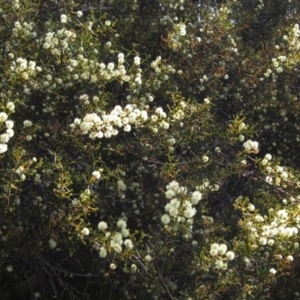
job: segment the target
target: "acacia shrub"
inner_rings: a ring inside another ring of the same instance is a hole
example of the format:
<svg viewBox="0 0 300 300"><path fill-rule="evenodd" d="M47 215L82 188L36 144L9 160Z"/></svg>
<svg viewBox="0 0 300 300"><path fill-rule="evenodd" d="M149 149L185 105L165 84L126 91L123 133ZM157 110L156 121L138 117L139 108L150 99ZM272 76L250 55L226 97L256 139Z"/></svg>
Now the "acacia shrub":
<svg viewBox="0 0 300 300"><path fill-rule="evenodd" d="M297 155L284 156L284 148L295 154L295 135L288 136L283 130L294 126L288 119L298 119L297 94L291 86L297 77L299 31L294 17L274 24L268 36L260 35L261 47L242 38L251 16L261 8L259 2L245 13L235 1L212 8L213 2L207 1L199 5L186 1L157 1L141 2L128 0L83 6L81 1L32 3L28 1L1 2L1 23L2 61L1 104L1 225L1 282L5 282L2 294L8 299L15 297L14 293L21 285L36 298L83 299L87 298L136 299L143 297L150 299L170 298L185 299L254 299L297 295L297 270L299 214L299 172L293 163L297 162ZM38 277L46 279L31 285L25 280ZM293 109L284 114L282 110L288 106Z"/></svg>

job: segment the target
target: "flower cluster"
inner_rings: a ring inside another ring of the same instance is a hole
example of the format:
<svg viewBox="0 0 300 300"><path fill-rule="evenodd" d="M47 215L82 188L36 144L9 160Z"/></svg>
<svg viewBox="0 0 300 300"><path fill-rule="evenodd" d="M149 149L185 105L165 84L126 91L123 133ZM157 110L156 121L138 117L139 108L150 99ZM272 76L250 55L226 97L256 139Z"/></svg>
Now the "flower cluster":
<svg viewBox="0 0 300 300"><path fill-rule="evenodd" d="M227 245L225 244L212 243L210 250L210 255L217 258L215 262L215 266L217 269L226 270L228 266L226 261L230 261L234 259L235 257L235 253L232 251L227 251Z"/></svg>
<svg viewBox="0 0 300 300"><path fill-rule="evenodd" d="M64 28L63 28L55 32L47 32L43 42L43 48L49 50L51 54L57 56L61 54L62 52L68 48L70 43L74 41L76 38L76 33L73 31L68 30Z"/></svg>
<svg viewBox="0 0 300 300"><path fill-rule="evenodd" d="M243 148L244 146L245 151L250 152L254 151L255 152L259 151L258 150L258 146L259 146L258 142L250 140L247 140L247 141L243 143Z"/></svg>
<svg viewBox="0 0 300 300"><path fill-rule="evenodd" d="M21 57L11 63L11 69L12 73L20 76L25 80L30 80L28 79L34 76L42 70L40 67L36 66L36 62L32 61L30 61L28 62L25 58L21 58Z"/></svg>
<svg viewBox="0 0 300 300"><path fill-rule="evenodd" d="M269 216L263 216L257 212L254 205L250 203L246 202L246 207L242 208L245 212L245 217L244 224L245 228L248 232L249 238L252 242L251 247L256 250L259 246L276 246L280 248L285 247L289 244L289 241L295 241L295 237L298 235L300 226L300 213L299 211L300 207L295 207L291 209L283 208L285 209L278 209L276 210L272 208L269 209ZM246 200L242 197L238 197L234 202L238 205Z"/></svg>
<svg viewBox="0 0 300 300"><path fill-rule="evenodd" d="M5 122L6 132L0 135L0 154L6 152L8 148L7 143L9 142L10 138L14 136L14 132L13 127L14 127L14 123L12 120L8 120L8 115L4 112L0 112L0 125L3 125Z"/></svg>
<svg viewBox="0 0 300 300"><path fill-rule="evenodd" d="M100 251L99 252L100 257L105 258L110 251L112 250L116 253L121 253L123 250L122 246L125 246L125 249L129 249L129 250L133 249L134 246L132 240L128 238L129 234L130 234L128 229L127 228L127 224L126 220L123 218L117 221L117 226L120 231L121 232L114 232L113 234L109 231L107 230L108 226L106 222L102 221L98 223L98 229L105 234L105 237L106 245L104 244L100 247L95 246L97 247L95 248Z"/></svg>
<svg viewBox="0 0 300 300"><path fill-rule="evenodd" d="M101 117L96 114L97 113L87 114L82 120L77 118L70 126L73 129L79 128L81 134L89 134L90 139L101 138L109 138L118 134L119 133L118 128L122 128L126 132L130 132L132 125L138 126L143 124L148 118L148 113L144 110L140 110L134 105L129 104L123 109L119 105L114 108L109 114L103 113Z"/></svg>
<svg viewBox="0 0 300 300"><path fill-rule="evenodd" d="M299 230L300 226L300 216L297 216L295 220L291 219L287 210L283 209L279 210L276 212L271 209L271 214L272 218L270 218L269 222L266 222L267 219L258 214L254 216L254 222L248 222L247 225L251 232L253 237L255 236L259 244L263 246L267 245L272 246L274 245L278 237L284 237L287 239L294 236L298 235ZM295 226L289 226L289 224L294 221L296 222ZM262 223L262 226L257 226L256 223Z"/></svg>
<svg viewBox="0 0 300 300"><path fill-rule="evenodd" d="M28 22L30 23L25 22L21 23L20 22L16 22L14 23L14 27L12 30L13 35L17 37L24 37L29 38L27 37L35 38L37 34L35 31L32 31L35 25L34 22Z"/></svg>
<svg viewBox="0 0 300 300"><path fill-rule="evenodd" d="M265 180L270 184L274 184L278 186L286 187L287 181L294 177L293 176L290 172L289 173L286 167L278 165L273 166L270 163L272 157L270 154L266 154L264 158L261 160L261 164L266 175Z"/></svg>
<svg viewBox="0 0 300 300"><path fill-rule="evenodd" d="M155 114L151 115L151 121L152 129L154 132L158 132L159 128L159 127L168 130L170 125L169 122L165 121L167 115L160 106L155 110Z"/></svg>
<svg viewBox="0 0 300 300"><path fill-rule="evenodd" d="M165 205L166 214L162 215L161 220L163 224L168 225L172 220L176 223L180 223L184 224L185 223L188 225L187 230L186 237L190 237L190 233L192 230L193 218L196 213L196 208L193 206L197 205L202 198L202 194L197 190L189 194L187 188L180 186L178 182L173 181L168 184L166 188L165 197L171 201Z"/></svg>
<svg viewBox="0 0 300 300"><path fill-rule="evenodd" d="M283 40L287 41L289 45L289 50L295 51L299 51L300 47L300 40L299 42L300 32L299 26L298 24L294 24L293 29L292 27L291 31L290 31L288 36L286 35L283 36Z"/></svg>

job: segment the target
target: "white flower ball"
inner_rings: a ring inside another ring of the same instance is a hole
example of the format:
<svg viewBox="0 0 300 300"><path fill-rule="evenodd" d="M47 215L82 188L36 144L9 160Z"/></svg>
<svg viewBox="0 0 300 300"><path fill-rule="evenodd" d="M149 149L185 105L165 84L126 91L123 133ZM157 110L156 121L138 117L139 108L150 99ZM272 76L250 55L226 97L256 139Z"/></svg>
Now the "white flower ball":
<svg viewBox="0 0 300 300"><path fill-rule="evenodd" d="M170 223L170 218L168 214L164 214L161 218L162 223L166 225Z"/></svg>
<svg viewBox="0 0 300 300"><path fill-rule="evenodd" d="M235 255L233 251L228 251L226 254L227 259L229 260L233 260L235 257Z"/></svg>
<svg viewBox="0 0 300 300"><path fill-rule="evenodd" d="M202 194L198 191L194 191L196 192L193 192L191 199L191 203L194 205L198 204L198 203L202 198Z"/></svg>
<svg viewBox="0 0 300 300"><path fill-rule="evenodd" d="M98 229L101 231L105 231L108 227L107 223L103 221L102 221L98 223Z"/></svg>

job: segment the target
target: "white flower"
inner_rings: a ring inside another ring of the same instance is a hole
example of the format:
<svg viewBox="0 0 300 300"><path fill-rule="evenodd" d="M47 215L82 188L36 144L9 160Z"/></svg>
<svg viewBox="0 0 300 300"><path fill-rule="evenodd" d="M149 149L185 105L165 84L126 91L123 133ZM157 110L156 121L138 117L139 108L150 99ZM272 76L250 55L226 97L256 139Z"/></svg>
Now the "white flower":
<svg viewBox="0 0 300 300"><path fill-rule="evenodd" d="M266 182L270 184L273 184L273 178L270 176L266 176Z"/></svg>
<svg viewBox="0 0 300 300"><path fill-rule="evenodd" d="M9 266L8 265L6 269L8 272L12 272L13 271L13 267L10 265Z"/></svg>
<svg viewBox="0 0 300 300"><path fill-rule="evenodd" d="M125 191L127 188L126 184L121 180L118 180L117 183L118 187L121 191Z"/></svg>
<svg viewBox="0 0 300 300"><path fill-rule="evenodd" d="M6 128L8 129L12 129L14 126L14 122L12 120L8 120L4 123L6 124Z"/></svg>
<svg viewBox="0 0 300 300"><path fill-rule="evenodd" d="M168 123L164 121L162 121L160 125L162 126L160 127L163 127L165 129L169 129L169 125L170 127L169 123Z"/></svg>
<svg viewBox="0 0 300 300"><path fill-rule="evenodd" d="M178 213L178 208L174 206L171 206L167 209L165 210L168 210L169 214L173 217L176 217Z"/></svg>
<svg viewBox="0 0 300 300"><path fill-rule="evenodd" d="M111 21L110 20L106 20L105 22L105 26L110 26L111 25Z"/></svg>
<svg viewBox="0 0 300 300"><path fill-rule="evenodd" d="M131 270L134 274L137 270L137 266L134 264L132 264L131 266Z"/></svg>
<svg viewBox="0 0 300 300"><path fill-rule="evenodd" d="M256 215L255 218L256 221L259 222L264 222L264 218L260 215Z"/></svg>
<svg viewBox="0 0 300 300"><path fill-rule="evenodd" d="M186 35L186 25L184 24L180 24L179 27L179 34L182 36Z"/></svg>
<svg viewBox="0 0 300 300"><path fill-rule="evenodd" d="M269 162L272 158L272 155L270 154L266 154L265 156L265 160L266 158Z"/></svg>
<svg viewBox="0 0 300 300"><path fill-rule="evenodd" d="M121 245L117 244L118 243L111 242L110 244L114 251L118 253L121 253L122 252L122 248Z"/></svg>
<svg viewBox="0 0 300 300"><path fill-rule="evenodd" d="M185 210L184 212L184 216L189 219L190 218L192 218L196 213L196 209L192 207L188 206Z"/></svg>
<svg viewBox="0 0 300 300"><path fill-rule="evenodd" d="M105 231L108 227L107 223L103 221L102 221L98 223L98 229L101 231Z"/></svg>
<svg viewBox="0 0 300 300"><path fill-rule="evenodd" d="M223 268L223 266L224 264L222 260L216 260L215 265L216 268L219 269Z"/></svg>
<svg viewBox="0 0 300 300"><path fill-rule="evenodd" d="M99 171L95 171L91 174L97 179L98 179L102 176L101 175Z"/></svg>
<svg viewBox="0 0 300 300"><path fill-rule="evenodd" d="M246 257L245 256L244 261L247 267L251 267L252 264L251 263L250 259Z"/></svg>
<svg viewBox="0 0 300 300"><path fill-rule="evenodd" d="M8 147L6 144L0 144L0 154L1 154L7 151Z"/></svg>
<svg viewBox="0 0 300 300"><path fill-rule="evenodd" d="M249 152L250 151L257 151L258 149L258 144L259 146L258 142L250 140L247 140L243 145L244 149Z"/></svg>
<svg viewBox="0 0 300 300"><path fill-rule="evenodd" d="M239 141L242 141L240 142L244 141L245 137L244 135L239 135Z"/></svg>
<svg viewBox="0 0 300 300"><path fill-rule="evenodd" d="M156 108L155 113L160 116L164 116L164 112L162 108L161 107L157 107L159 108Z"/></svg>
<svg viewBox="0 0 300 300"><path fill-rule="evenodd" d="M171 137L173 138L170 138L167 140L168 144L173 145L177 142L176 141L175 138Z"/></svg>
<svg viewBox="0 0 300 300"><path fill-rule="evenodd" d="M277 213L277 215L279 219L283 219L284 220L288 218L288 214L286 210L284 208L283 210L279 210Z"/></svg>
<svg viewBox="0 0 300 300"><path fill-rule="evenodd" d="M201 199L202 198L202 194L198 191L194 191L196 192L193 192L191 199L191 203L194 205L198 204L198 203Z"/></svg>
<svg viewBox="0 0 300 300"><path fill-rule="evenodd" d="M146 262L150 262L152 259L153 258L149 255L146 255L144 259Z"/></svg>
<svg viewBox="0 0 300 300"><path fill-rule="evenodd" d="M286 59L286 56L279 56L278 59L282 62L286 61L287 57Z"/></svg>
<svg viewBox="0 0 300 300"><path fill-rule="evenodd" d="M6 104L6 108L11 111L14 111L15 107L14 103L13 102L9 102Z"/></svg>
<svg viewBox="0 0 300 300"><path fill-rule="evenodd" d="M121 233L123 237L128 237L129 235L129 230L125 228L123 228L122 230L121 228Z"/></svg>
<svg viewBox="0 0 300 300"><path fill-rule="evenodd" d="M8 136L10 138L14 136L14 130L10 128L6 130L6 133Z"/></svg>
<svg viewBox="0 0 300 300"><path fill-rule="evenodd" d="M214 242L211 246L210 253L211 256L215 256L218 255L219 249L219 244L215 243Z"/></svg>
<svg viewBox="0 0 300 300"><path fill-rule="evenodd" d="M242 121L239 125L239 131L243 130L246 126L247 125L243 122Z"/></svg>
<svg viewBox="0 0 300 300"><path fill-rule="evenodd" d="M0 112L0 122L3 122L7 120L8 116L5 112Z"/></svg>
<svg viewBox="0 0 300 300"><path fill-rule="evenodd" d="M57 242L53 239L51 239L53 238L49 239L49 245L51 249L52 249L56 248L57 244Z"/></svg>
<svg viewBox="0 0 300 300"><path fill-rule="evenodd" d="M170 223L170 218L168 214L164 214L161 218L162 223L166 225Z"/></svg>
<svg viewBox="0 0 300 300"><path fill-rule="evenodd" d="M134 64L136 65L140 65L140 57L136 56L135 58L134 56Z"/></svg>
<svg viewBox="0 0 300 300"><path fill-rule="evenodd" d="M124 242L124 246L125 244L126 248L131 249L133 249L133 244L131 239L126 239Z"/></svg>
<svg viewBox="0 0 300 300"><path fill-rule="evenodd" d="M167 199L171 199L175 196L175 192L172 190L170 189L166 191L165 194L165 195Z"/></svg>
<svg viewBox="0 0 300 300"><path fill-rule="evenodd" d="M124 126L124 131L126 132L130 132L131 130L131 125L127 124Z"/></svg>
<svg viewBox="0 0 300 300"><path fill-rule="evenodd" d="M99 252L99 256L102 258L105 258L107 255L107 250L103 247L101 247Z"/></svg>
<svg viewBox="0 0 300 300"><path fill-rule="evenodd" d="M292 255L288 255L286 258L286 260L291 261L289 262L293 261L293 256Z"/></svg>
<svg viewBox="0 0 300 300"><path fill-rule="evenodd" d="M267 243L267 239L264 237L260 237L259 242L261 245L266 245Z"/></svg>
<svg viewBox="0 0 300 300"><path fill-rule="evenodd" d="M210 255L213 256L219 255L218 254L218 249L211 249L210 251Z"/></svg>
<svg viewBox="0 0 300 300"><path fill-rule="evenodd" d="M121 64L125 63L124 62L124 54L123 53L119 53L118 56L118 62Z"/></svg>
<svg viewBox="0 0 300 300"><path fill-rule="evenodd" d="M77 17L80 17L78 18L82 17L83 14L82 11L77 11L76 13Z"/></svg>
<svg viewBox="0 0 300 300"><path fill-rule="evenodd" d="M247 161L246 160L242 160L241 163L242 165L246 165L247 163Z"/></svg>
<svg viewBox="0 0 300 300"><path fill-rule="evenodd" d="M112 62L108 64L107 67L107 68L109 71L113 71L114 67L114 62L113 64Z"/></svg>
<svg viewBox="0 0 300 300"><path fill-rule="evenodd" d="M64 14L62 14L61 17L61 23L66 23L67 21L67 16Z"/></svg>
<svg viewBox="0 0 300 300"><path fill-rule="evenodd" d="M81 232L81 234L85 236L89 235L90 231L88 228L84 227Z"/></svg>
<svg viewBox="0 0 300 300"><path fill-rule="evenodd" d="M255 210L255 206L253 204L249 204L248 206L248 210L253 211Z"/></svg>
<svg viewBox="0 0 300 300"><path fill-rule="evenodd" d="M205 155L205 156L202 157L202 159L204 163L208 162L209 158L209 157Z"/></svg>
<svg viewBox="0 0 300 300"><path fill-rule="evenodd" d="M233 260L235 257L235 255L233 251L228 251L226 254L227 259L229 260Z"/></svg>
<svg viewBox="0 0 300 300"><path fill-rule="evenodd" d="M137 85L141 85L142 83L142 81L140 77L136 77L135 80L135 82Z"/></svg>
<svg viewBox="0 0 300 300"><path fill-rule="evenodd" d="M277 73L279 73L283 72L283 68L281 66L276 69Z"/></svg>
<svg viewBox="0 0 300 300"><path fill-rule="evenodd" d="M169 183L166 187L167 190L171 189L172 190L176 193L178 192L179 188L179 183L173 180L173 181Z"/></svg>
<svg viewBox="0 0 300 300"><path fill-rule="evenodd" d="M123 219L120 219L117 223L117 227L121 229L125 229L127 226L126 220L125 222Z"/></svg>
<svg viewBox="0 0 300 300"><path fill-rule="evenodd" d="M214 249L216 249L218 251L219 250L219 246L221 246L217 243L213 243L211 246L211 250Z"/></svg>
<svg viewBox="0 0 300 300"><path fill-rule="evenodd" d="M121 245L123 244L122 234L118 232L116 233L115 233L111 240L111 243L113 243Z"/></svg>
<svg viewBox="0 0 300 300"><path fill-rule="evenodd" d="M116 265L113 263L111 264L110 265L110 269L115 270L116 269Z"/></svg>
<svg viewBox="0 0 300 300"><path fill-rule="evenodd" d="M219 247L218 251L220 255L225 255L225 254L227 250L227 245L225 244L220 244Z"/></svg>
<svg viewBox="0 0 300 300"><path fill-rule="evenodd" d="M272 268L268 271L273 275L274 275L278 272L273 268Z"/></svg>
<svg viewBox="0 0 300 300"><path fill-rule="evenodd" d="M31 127L32 126L32 122L29 120L25 120L23 123L24 127Z"/></svg>
<svg viewBox="0 0 300 300"><path fill-rule="evenodd" d="M263 166L267 165L268 161L268 160L264 158L261 162L261 163Z"/></svg>

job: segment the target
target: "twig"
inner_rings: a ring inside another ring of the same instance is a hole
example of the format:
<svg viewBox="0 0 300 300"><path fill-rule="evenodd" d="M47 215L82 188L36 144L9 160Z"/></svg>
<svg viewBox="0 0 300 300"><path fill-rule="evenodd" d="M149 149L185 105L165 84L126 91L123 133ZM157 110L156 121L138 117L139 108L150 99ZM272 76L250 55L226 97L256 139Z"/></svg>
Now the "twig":
<svg viewBox="0 0 300 300"><path fill-rule="evenodd" d="M58 297L58 295L55 285L53 281L53 279L51 275L45 267L43 263L44 262L40 260L40 264L44 271L46 272L49 277L50 283L52 287L56 297Z"/></svg>
<svg viewBox="0 0 300 300"><path fill-rule="evenodd" d="M168 288L164 282L161 276L161 274L157 261L157 259L155 259L155 263L159 278L164 288L167 292L170 298L170 299L177 300L179 299L173 297L170 292Z"/></svg>

